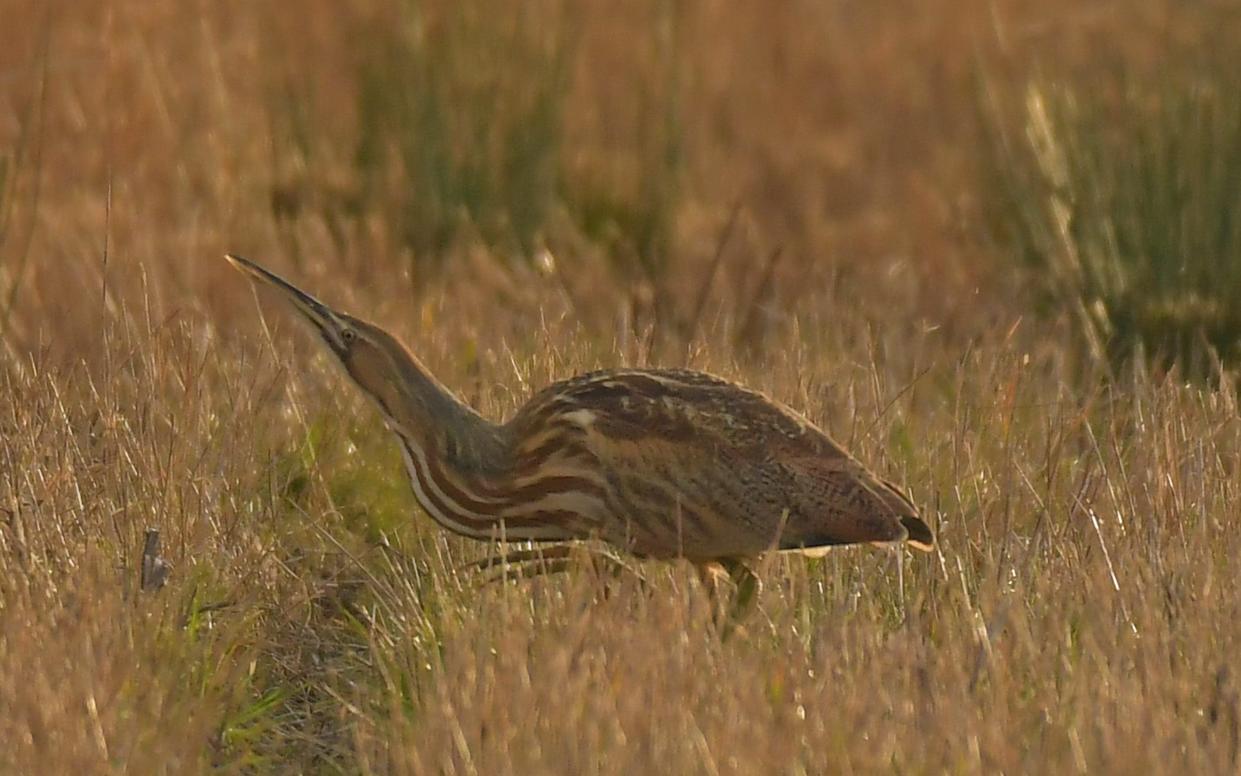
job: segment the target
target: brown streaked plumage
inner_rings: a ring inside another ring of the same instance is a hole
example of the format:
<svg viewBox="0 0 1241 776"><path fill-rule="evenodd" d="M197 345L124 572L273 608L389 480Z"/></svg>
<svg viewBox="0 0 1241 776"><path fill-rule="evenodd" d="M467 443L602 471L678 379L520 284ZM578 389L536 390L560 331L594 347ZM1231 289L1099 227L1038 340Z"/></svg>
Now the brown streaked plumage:
<svg viewBox="0 0 1241 776"><path fill-rule="evenodd" d="M491 423L452 395L393 337L374 325L335 311L255 263L231 254L228 261L250 276L278 288L312 324L357 386L375 402L400 444L416 499L431 518L450 531L477 539L551 541L598 538L637 555L660 558L683 557L701 563L754 556L768 550L806 550L844 544L908 542L919 549L931 550L934 535L900 489L874 475L807 419L760 394L714 376L681 369L612 369L580 375L544 388L504 424Z"/></svg>

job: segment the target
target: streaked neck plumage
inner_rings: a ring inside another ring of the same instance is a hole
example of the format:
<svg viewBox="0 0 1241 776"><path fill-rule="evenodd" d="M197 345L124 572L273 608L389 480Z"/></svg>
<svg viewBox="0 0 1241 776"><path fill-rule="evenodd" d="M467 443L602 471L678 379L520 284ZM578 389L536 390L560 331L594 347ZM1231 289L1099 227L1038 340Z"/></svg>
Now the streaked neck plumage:
<svg viewBox="0 0 1241 776"><path fill-rule="evenodd" d="M422 363L394 339L377 329L367 333L381 348L382 358L352 358L345 361L344 366L358 385L374 400L392 431L451 467L488 478L502 477L511 464L511 451L503 427L489 421L459 399L436 379Z"/></svg>
<svg viewBox="0 0 1241 776"><path fill-rule="evenodd" d="M389 428L397 435L415 497L426 512L444 528L475 539L561 540L578 536L560 514L549 514L540 497L551 497L552 488L524 482L516 471L514 450L507 427L490 422L453 395L407 350L384 332L369 326L365 336L372 348L341 360L351 377L378 406Z"/></svg>

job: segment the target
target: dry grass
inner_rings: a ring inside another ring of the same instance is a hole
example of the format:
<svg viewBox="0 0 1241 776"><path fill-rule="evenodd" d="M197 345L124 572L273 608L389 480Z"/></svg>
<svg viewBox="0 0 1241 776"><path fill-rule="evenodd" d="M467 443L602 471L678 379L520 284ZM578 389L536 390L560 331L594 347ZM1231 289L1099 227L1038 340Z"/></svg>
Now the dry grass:
<svg viewBox="0 0 1241 776"><path fill-rule="evenodd" d="M1066 319L1035 320L980 223L974 63L1019 94L1029 71L1052 78L1150 68L1174 53L1218 44L1234 19L1226 5L1161 3L924 3L920 4L548 3L539 10L578 35L563 107L562 179L540 236L558 259L555 273L522 263L480 231L455 233L436 273L411 253L388 210L357 204L358 79L371 37L403 17L395 2L307 3L295 19L279 7L225 2L188 11L135 2L58 4L8 0L0 36L0 646L0 772L750 773L1147 771L1234 772L1241 766L1240 579L1241 437L1235 386L1188 386L1135 365L1115 376L1082 358ZM721 641L694 573L679 564L649 564L647 589L579 574L482 588L456 569L488 549L438 532L418 514L378 422L286 315L223 265L226 249L261 257L334 302L391 326L478 409L500 417L546 381L605 363L687 364L740 378L807 412L878 469L909 485L939 533L937 553L900 559L869 547L766 562L760 605L741 635ZM652 145L642 117L649 104L675 108L680 149L658 265L584 226L567 191L604 192L630 208L641 199ZM136 590L144 527L160 527L173 574L159 593ZM692 312L735 204L739 213L696 327ZM403 179L389 169L370 196L398 192Z"/></svg>

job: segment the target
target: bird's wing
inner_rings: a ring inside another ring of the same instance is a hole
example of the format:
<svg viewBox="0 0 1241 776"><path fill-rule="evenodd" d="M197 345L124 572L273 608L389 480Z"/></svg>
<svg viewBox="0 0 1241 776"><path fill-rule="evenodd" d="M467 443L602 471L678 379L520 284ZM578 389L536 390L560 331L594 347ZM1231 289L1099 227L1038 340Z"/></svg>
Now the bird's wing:
<svg viewBox="0 0 1241 776"><path fill-rule="evenodd" d="M761 394L712 375L688 370L665 369L661 370L611 370L589 373L555 384L536 395L512 422L532 428L545 427L554 416L584 410L593 415L601 432L624 438L646 437L671 439L713 446L721 444L740 449L754 449L757 454L849 458L848 454L819 428L789 408Z"/></svg>
<svg viewBox="0 0 1241 776"><path fill-rule="evenodd" d="M897 540L929 534L910 502L874 476L808 420L760 394L706 374L676 370L619 370L587 374L552 386L534 398L511 423L519 440L518 454L539 458L547 448L570 440L589 451L615 502L610 511L637 524L626 525L630 545L648 553L714 556L754 554L773 547L803 547Z"/></svg>
<svg viewBox="0 0 1241 776"><path fill-rule="evenodd" d="M879 478L856 461L836 461L818 458L800 458L785 461L796 482L792 490L798 495L798 506L782 536L782 550L864 542L882 543L906 540L917 549L928 551L933 547L933 534L907 496L895 486Z"/></svg>

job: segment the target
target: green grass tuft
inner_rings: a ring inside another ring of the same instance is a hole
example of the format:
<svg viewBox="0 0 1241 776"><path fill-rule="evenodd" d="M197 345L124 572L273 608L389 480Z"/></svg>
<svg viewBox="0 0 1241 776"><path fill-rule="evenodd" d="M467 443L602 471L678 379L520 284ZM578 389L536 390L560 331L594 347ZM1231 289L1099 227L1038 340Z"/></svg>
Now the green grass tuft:
<svg viewBox="0 0 1241 776"><path fill-rule="evenodd" d="M466 229L476 229L488 245L530 257L556 195L558 163L562 145L562 122L573 43L572 21L539 12L551 9L520 6L493 8L490 13L475 4L451 4L445 8L413 0L405 4L398 24L375 39L359 73L359 138L354 159L367 197L418 259L438 260ZM395 189L388 178L393 165L397 171Z"/></svg>
<svg viewBox="0 0 1241 776"><path fill-rule="evenodd" d="M1199 70L1190 75L1167 75L1154 84L1126 78L1114 96L1099 85L1072 85L1038 78L1027 84L1018 122L993 121L990 165L996 231L1015 256L1032 269L1047 308L1071 312L1092 352L1121 362L1141 353L1166 367L1177 363L1190 374L1209 375L1217 357L1233 368L1241 364L1241 204L1241 82L1234 69Z"/></svg>

